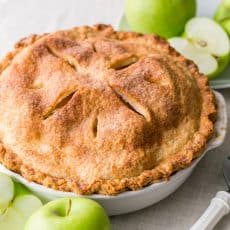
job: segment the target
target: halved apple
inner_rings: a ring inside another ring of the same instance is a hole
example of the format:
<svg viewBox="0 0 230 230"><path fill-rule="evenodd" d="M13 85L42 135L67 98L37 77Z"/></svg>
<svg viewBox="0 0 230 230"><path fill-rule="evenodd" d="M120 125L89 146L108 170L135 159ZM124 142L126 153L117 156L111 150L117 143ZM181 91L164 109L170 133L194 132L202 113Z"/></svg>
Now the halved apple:
<svg viewBox="0 0 230 230"><path fill-rule="evenodd" d="M185 37L199 49L206 52L218 57L229 55L230 48L230 44L229 39L226 33L219 24L218 24L213 20L209 18L199 17L197 17L192 19L186 24L185 31Z"/></svg>
<svg viewBox="0 0 230 230"><path fill-rule="evenodd" d="M34 212L39 209L42 205L41 201L36 197L33 195L23 195L15 198L14 200L0 217L0 229L15 230L24 230L24 227L27 220L32 214Z"/></svg>
<svg viewBox="0 0 230 230"><path fill-rule="evenodd" d="M8 207L6 211L5 211L3 215L0 215L0 229L9 230L23 230L24 226L25 225L24 220L18 211L11 207Z"/></svg>
<svg viewBox="0 0 230 230"><path fill-rule="evenodd" d="M18 211L21 215L25 221L30 217L30 215L41 207L42 207L42 204L40 200L35 196L31 194L25 194L27 195L22 195L15 198L12 204L12 208Z"/></svg>
<svg viewBox="0 0 230 230"><path fill-rule="evenodd" d="M30 193L24 186L17 182L13 182L11 178L4 174L0 174L0 211L1 209L0 216L0 229L11 230L23 230L25 223L32 213L41 207L42 205L41 201L35 196Z"/></svg>
<svg viewBox="0 0 230 230"><path fill-rule="evenodd" d="M194 61L198 65L200 72L208 75L209 79L216 77L220 73L225 69L229 62L230 52L230 44L229 39L225 31L214 21L212 19L206 18L197 17L190 20L186 25L184 34L184 38L178 37L173 38L169 39L170 44L179 52L183 54L186 57Z"/></svg>

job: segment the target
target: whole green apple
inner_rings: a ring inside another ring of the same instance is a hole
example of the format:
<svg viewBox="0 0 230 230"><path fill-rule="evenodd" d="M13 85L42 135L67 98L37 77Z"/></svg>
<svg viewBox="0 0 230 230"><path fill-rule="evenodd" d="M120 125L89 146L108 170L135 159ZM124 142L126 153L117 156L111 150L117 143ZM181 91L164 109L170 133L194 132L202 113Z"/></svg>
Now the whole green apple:
<svg viewBox="0 0 230 230"><path fill-rule="evenodd" d="M61 198L56 200L55 200L48 203L32 215L29 219L26 225L25 230L111 230L109 219L106 214L103 208L96 202L89 199L83 198Z"/></svg>
<svg viewBox="0 0 230 230"><path fill-rule="evenodd" d="M215 13L214 18L225 30L228 34L229 36L230 34L230 0L226 1L227 0L223 1L222 2L217 9Z"/></svg>
<svg viewBox="0 0 230 230"><path fill-rule="evenodd" d="M167 38L179 35L183 32L186 22L191 18L195 16L196 12L196 0L135 0L125 0L125 13L128 23L133 30L138 32L145 33L154 33L166 38Z"/></svg>

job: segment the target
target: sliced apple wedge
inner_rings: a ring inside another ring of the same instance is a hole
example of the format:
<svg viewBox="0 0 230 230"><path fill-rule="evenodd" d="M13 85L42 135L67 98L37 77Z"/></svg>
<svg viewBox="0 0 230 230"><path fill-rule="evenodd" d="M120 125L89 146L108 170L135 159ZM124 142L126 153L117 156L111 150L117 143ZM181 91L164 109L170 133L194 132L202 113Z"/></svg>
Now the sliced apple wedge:
<svg viewBox="0 0 230 230"><path fill-rule="evenodd" d="M17 182L13 182L13 180L8 176L0 173L0 229L5 230L23 230L26 222L33 212L39 209L42 205L41 201L35 196L30 193L24 186Z"/></svg>
<svg viewBox="0 0 230 230"><path fill-rule="evenodd" d="M35 196L30 194L26 194L28 195L24 195L16 197L12 205L12 208L19 212L23 217L25 220L30 217L32 213L39 209L42 205L41 201Z"/></svg>
<svg viewBox="0 0 230 230"><path fill-rule="evenodd" d="M8 206L12 199L13 199L14 195L14 184L10 177L1 173L0 174L0 216L2 212L3 213Z"/></svg>
<svg viewBox="0 0 230 230"><path fill-rule="evenodd" d="M0 229L15 230L24 230L24 227L27 220L31 215L41 207L42 207L42 203L41 202L36 196L26 194L28 195L22 195L15 198L2 215L0 215Z"/></svg>
<svg viewBox="0 0 230 230"><path fill-rule="evenodd" d="M205 73L204 74L209 76L215 73L218 69L218 63L216 59L211 55L205 52L203 52L198 49L192 45L191 44L187 46L186 46L183 52L184 52L184 56L194 61L197 65L201 73Z"/></svg>
<svg viewBox="0 0 230 230"><path fill-rule="evenodd" d="M9 207L4 213L4 214L0 216L0 229L5 230L22 230L24 229L25 221L22 217L18 211L11 207Z"/></svg>

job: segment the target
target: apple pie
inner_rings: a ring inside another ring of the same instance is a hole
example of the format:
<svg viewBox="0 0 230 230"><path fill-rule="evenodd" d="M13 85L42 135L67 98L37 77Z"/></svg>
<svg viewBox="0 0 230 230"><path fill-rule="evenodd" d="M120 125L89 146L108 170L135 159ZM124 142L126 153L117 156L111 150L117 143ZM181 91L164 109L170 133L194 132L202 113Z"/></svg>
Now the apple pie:
<svg viewBox="0 0 230 230"><path fill-rule="evenodd" d="M190 165L193 159L200 155L213 132L216 115L216 108L214 95L209 87L207 78L201 74L195 64L178 53L163 39L154 35L147 35L131 32L117 32L110 26L100 24L91 27L85 26L43 35L33 35L23 39L16 44L14 50L6 55L0 64L0 161L4 166L29 180L57 190L74 192L78 194L100 194L113 195L129 190L136 190L162 180L168 179L173 173Z"/></svg>

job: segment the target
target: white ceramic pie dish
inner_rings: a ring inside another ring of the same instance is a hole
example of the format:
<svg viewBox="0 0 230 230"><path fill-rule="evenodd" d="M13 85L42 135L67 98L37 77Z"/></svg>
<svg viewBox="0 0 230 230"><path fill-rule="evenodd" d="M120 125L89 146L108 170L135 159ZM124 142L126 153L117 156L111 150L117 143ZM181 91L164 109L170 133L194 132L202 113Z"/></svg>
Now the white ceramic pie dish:
<svg viewBox="0 0 230 230"><path fill-rule="evenodd" d="M135 211L139 210L158 202L165 198L176 190L190 175L195 167L205 154L206 152L219 146L223 143L226 131L227 123L227 116L225 100L221 94L217 92L215 92L216 97L218 105L218 118L215 126L217 135L216 135L209 141L203 155L192 162L191 166L176 173L167 181L156 183L137 191L127 191L115 196L97 195L91 195L87 197L95 200L101 204L106 210L109 215L117 215ZM18 174L15 173L5 168L4 166L0 165L0 171L11 176L11 177L25 185L27 187L44 201L49 201L57 198L66 197L76 197L77 195L73 193L53 190L40 185L33 182L29 182Z"/></svg>

